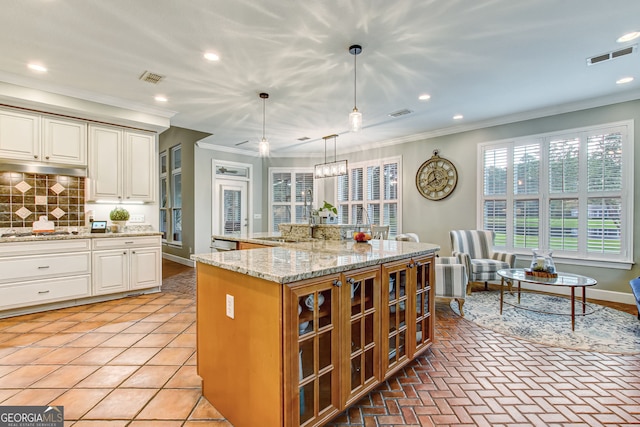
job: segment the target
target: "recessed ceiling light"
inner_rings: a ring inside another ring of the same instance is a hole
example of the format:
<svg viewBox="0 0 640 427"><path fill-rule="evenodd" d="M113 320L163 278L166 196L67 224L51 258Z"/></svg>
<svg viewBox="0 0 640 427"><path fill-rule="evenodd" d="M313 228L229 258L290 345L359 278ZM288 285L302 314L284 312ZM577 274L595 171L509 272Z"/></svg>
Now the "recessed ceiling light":
<svg viewBox="0 0 640 427"><path fill-rule="evenodd" d="M218 55L212 52L207 52L204 54L204 58L210 61L217 61L220 59Z"/></svg>
<svg viewBox="0 0 640 427"><path fill-rule="evenodd" d="M616 40L618 43L622 43L630 41L640 37L640 32L636 31L635 31L623 35Z"/></svg>
<svg viewBox="0 0 640 427"><path fill-rule="evenodd" d="M625 77L616 81L616 84L625 84L630 82L634 80L634 78L632 77Z"/></svg>
<svg viewBox="0 0 640 427"><path fill-rule="evenodd" d="M432 97L428 94L423 94L419 96L419 100L425 101L423 100L428 100Z"/></svg>
<svg viewBox="0 0 640 427"><path fill-rule="evenodd" d="M28 68L35 71L42 72L47 72L47 68L39 64L31 63L29 65L28 63Z"/></svg>
<svg viewBox="0 0 640 427"><path fill-rule="evenodd" d="M453 117L454 120L459 120L463 119L463 115L459 114L455 115Z"/></svg>
<svg viewBox="0 0 640 427"><path fill-rule="evenodd" d="M167 102L168 100L168 98L164 96L160 95L156 95L154 99L159 102Z"/></svg>

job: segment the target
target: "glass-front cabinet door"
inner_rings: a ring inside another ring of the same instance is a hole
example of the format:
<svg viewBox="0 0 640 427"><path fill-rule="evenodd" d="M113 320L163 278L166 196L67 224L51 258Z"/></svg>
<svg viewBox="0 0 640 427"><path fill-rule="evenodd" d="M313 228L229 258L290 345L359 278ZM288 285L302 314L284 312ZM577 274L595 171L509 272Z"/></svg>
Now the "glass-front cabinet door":
<svg viewBox="0 0 640 427"><path fill-rule="evenodd" d="M401 263L385 264L382 269L383 276L381 285L382 303L382 329L381 333L382 337L383 370L386 375L408 361L407 351L408 323L407 308L409 308L410 276L410 269L406 261Z"/></svg>
<svg viewBox="0 0 640 427"><path fill-rule="evenodd" d="M380 314L380 269L377 267L372 269L350 272L344 275L344 283L342 293L342 301L346 302L342 308L344 331L345 335L342 339L343 348L342 353L343 360L342 369L342 386L346 404L349 405L378 383L380 379L380 340L379 336Z"/></svg>
<svg viewBox="0 0 640 427"><path fill-rule="evenodd" d="M334 275L315 282L310 281L291 289L288 307L285 307L285 315L290 321L290 335L284 339L291 351L288 353L290 358L286 375L288 379L286 388L291 394L291 408L285 408L285 426L313 426L320 425L338 412L340 405L340 386L338 380L339 338L338 334L339 308L339 299L342 282L340 275Z"/></svg>
<svg viewBox="0 0 640 427"><path fill-rule="evenodd" d="M432 343L433 337L433 328L435 319L434 306L434 296L435 288L433 266L433 257L422 257L412 261L415 272L416 285L415 290L415 305L416 309L415 324L415 349L414 353L420 352L423 348L427 347Z"/></svg>

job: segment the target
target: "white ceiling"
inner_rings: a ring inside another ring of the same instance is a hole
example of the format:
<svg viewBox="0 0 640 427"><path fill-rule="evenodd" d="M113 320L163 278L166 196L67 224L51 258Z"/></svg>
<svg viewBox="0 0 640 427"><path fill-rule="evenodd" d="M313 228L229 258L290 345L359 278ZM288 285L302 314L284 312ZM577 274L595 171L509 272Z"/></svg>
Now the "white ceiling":
<svg viewBox="0 0 640 427"><path fill-rule="evenodd" d="M358 150L378 144L400 141L623 100L640 98L639 52L592 66L586 66L586 58L639 43L640 39L622 45L615 40L626 32L640 30L640 0L187 0L0 0L0 81L145 111L175 111L171 125L212 133L205 142L255 153L262 134L262 91L271 94L266 103L266 132L273 156L301 155L324 152L322 136L338 133L338 150ZM364 130L356 134L347 133L347 117L353 107L354 57L347 52L350 44L361 44L364 50L357 58L357 105L364 118ZM166 76L157 86L138 80L144 70ZM27 63L36 61L48 66L48 72L40 75L26 68ZM203 59L204 51L215 51L221 60L213 63ZM392 119L388 114L405 108L413 113ZM636 79L627 85L616 85L616 80L629 75ZM159 93L170 99L162 105L153 99ZM417 100L422 92L432 95L429 101ZM457 113L465 116L458 122L451 118Z"/></svg>

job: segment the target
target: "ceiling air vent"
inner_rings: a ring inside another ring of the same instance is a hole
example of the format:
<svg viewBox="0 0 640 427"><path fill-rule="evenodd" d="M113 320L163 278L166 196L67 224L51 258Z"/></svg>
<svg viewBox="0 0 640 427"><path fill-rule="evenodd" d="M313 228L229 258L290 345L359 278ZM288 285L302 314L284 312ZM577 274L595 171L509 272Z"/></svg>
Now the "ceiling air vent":
<svg viewBox="0 0 640 427"><path fill-rule="evenodd" d="M146 71L140 75L139 79L146 82L154 84L158 84L163 78L164 80L164 76L152 72Z"/></svg>
<svg viewBox="0 0 640 427"><path fill-rule="evenodd" d="M407 109L403 109L401 110L400 110L390 113L389 114L390 117L394 117L394 118L398 117L412 113L412 111Z"/></svg>
<svg viewBox="0 0 640 427"><path fill-rule="evenodd" d="M637 48L637 45L633 45L622 49L595 56L587 59L587 65L595 65L595 64L607 61L614 59L634 53Z"/></svg>

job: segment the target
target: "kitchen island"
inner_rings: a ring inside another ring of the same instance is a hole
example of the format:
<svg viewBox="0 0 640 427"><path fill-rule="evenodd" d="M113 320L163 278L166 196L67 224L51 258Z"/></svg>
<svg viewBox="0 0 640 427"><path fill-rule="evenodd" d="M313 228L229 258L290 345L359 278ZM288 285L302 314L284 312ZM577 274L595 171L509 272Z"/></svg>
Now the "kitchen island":
<svg viewBox="0 0 640 427"><path fill-rule="evenodd" d="M0 242L0 318L120 298L136 294L160 291L162 279L161 233L150 231L134 231L121 233L70 233L64 234L54 233L31 235L27 232L21 233L3 233Z"/></svg>
<svg viewBox="0 0 640 427"><path fill-rule="evenodd" d="M193 255L197 269L197 354L198 372L203 380L203 394L235 427L264 426L322 426L427 349L433 341L434 311L434 256L439 246L426 243L379 240L363 243L329 240L313 240L293 243L283 242L271 247Z"/></svg>

